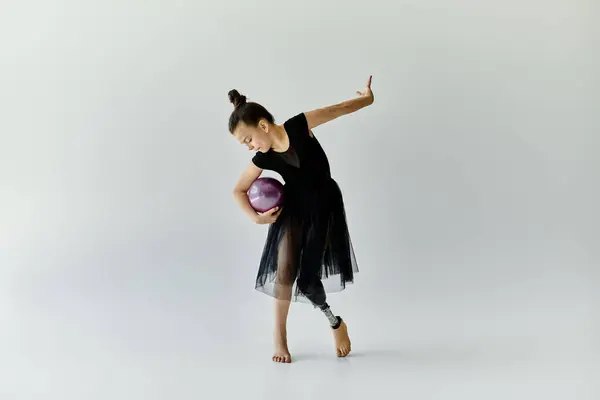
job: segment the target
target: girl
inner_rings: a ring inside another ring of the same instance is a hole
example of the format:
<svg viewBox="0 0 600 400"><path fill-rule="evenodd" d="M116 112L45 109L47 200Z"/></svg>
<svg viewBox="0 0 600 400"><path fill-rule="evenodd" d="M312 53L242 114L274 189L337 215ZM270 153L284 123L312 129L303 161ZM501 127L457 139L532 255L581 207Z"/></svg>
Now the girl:
<svg viewBox="0 0 600 400"><path fill-rule="evenodd" d="M242 144L255 153L250 164L242 174L235 186L234 197L239 206L256 224L270 224L258 271L255 288L275 298L275 349L272 361L288 363L292 360L287 345L286 321L291 301L306 301L322 311L328 319L332 329L337 357L344 357L351 351L351 345L346 324L340 317L333 314L326 301L327 293L344 290L346 283L353 283L353 275L358 270L348 230L341 192L336 182L332 179L327 157L312 131L316 127L339 117L359 110L374 103L370 76L365 90L357 93L360 97L334 105L299 114L279 125L275 124L273 116L262 106L253 102L246 102L246 98L236 90L229 91L229 98L235 107L229 118L229 132ZM258 213L250 206L247 195L248 188L261 174L265 168L281 174L285 182L285 203L280 209L274 208L264 213ZM327 291L324 285L325 280L329 284Z"/></svg>

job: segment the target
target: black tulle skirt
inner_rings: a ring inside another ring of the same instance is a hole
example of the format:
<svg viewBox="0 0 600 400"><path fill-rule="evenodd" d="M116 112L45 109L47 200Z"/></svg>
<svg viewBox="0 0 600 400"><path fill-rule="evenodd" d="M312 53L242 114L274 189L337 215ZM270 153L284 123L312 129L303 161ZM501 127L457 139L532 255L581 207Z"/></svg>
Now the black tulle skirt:
<svg viewBox="0 0 600 400"><path fill-rule="evenodd" d="M285 202L278 218L269 228L258 271L255 289L278 299L311 303L316 306L324 303L326 294L344 290L347 284L354 282L354 274L359 272L348 228L342 194L338 185L332 178L325 178L300 185L285 184Z"/></svg>

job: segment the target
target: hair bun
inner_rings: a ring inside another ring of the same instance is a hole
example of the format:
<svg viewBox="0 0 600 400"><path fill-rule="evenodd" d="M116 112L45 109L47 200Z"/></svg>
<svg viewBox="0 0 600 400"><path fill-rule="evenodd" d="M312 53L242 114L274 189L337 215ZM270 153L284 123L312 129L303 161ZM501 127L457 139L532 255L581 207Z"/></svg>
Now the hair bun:
<svg viewBox="0 0 600 400"><path fill-rule="evenodd" d="M228 95L230 102L234 105L234 109L246 103L246 96L242 95L236 90L235 89L230 91L229 91Z"/></svg>

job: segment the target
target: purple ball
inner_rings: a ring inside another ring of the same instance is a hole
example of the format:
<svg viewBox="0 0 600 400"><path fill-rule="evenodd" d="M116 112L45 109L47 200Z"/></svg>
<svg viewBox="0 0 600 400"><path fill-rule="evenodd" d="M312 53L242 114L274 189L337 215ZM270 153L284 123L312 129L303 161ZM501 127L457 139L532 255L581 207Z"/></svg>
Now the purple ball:
<svg viewBox="0 0 600 400"><path fill-rule="evenodd" d="M283 203L284 193L284 188L282 183L275 178L263 177L264 178L259 178L252 183L247 193L249 201L254 210L258 212L265 212L275 207L279 206Z"/></svg>

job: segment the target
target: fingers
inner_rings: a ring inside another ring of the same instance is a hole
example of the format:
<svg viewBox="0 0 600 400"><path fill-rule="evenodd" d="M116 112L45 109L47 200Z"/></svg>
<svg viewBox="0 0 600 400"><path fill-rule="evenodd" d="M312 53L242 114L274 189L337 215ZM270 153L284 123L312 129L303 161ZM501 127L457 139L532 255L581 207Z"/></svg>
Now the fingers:
<svg viewBox="0 0 600 400"><path fill-rule="evenodd" d="M278 218L281 213L282 209L278 207L277 206L277 211L272 214L271 215L271 223L275 222Z"/></svg>
<svg viewBox="0 0 600 400"><path fill-rule="evenodd" d="M270 224L275 222L281 213L282 209L281 207L273 207L273 208L268 210L268 211L262 213L258 212L257 214L260 216L258 224Z"/></svg>
<svg viewBox="0 0 600 400"><path fill-rule="evenodd" d="M356 94L360 95L358 96L363 96L367 93L369 93L371 89L372 75L370 75L367 81L366 88L366 89L364 92L356 91Z"/></svg>
<svg viewBox="0 0 600 400"><path fill-rule="evenodd" d="M269 216L276 212L279 208L280 207L274 207L264 212L258 212L259 215Z"/></svg>

